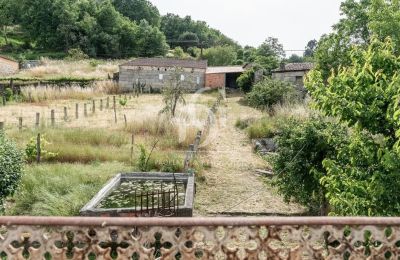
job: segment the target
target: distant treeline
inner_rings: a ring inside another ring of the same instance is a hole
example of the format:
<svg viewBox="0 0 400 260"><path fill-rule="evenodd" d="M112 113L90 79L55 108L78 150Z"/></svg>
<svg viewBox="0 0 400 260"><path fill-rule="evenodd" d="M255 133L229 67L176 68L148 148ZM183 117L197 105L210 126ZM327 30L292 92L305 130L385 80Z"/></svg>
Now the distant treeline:
<svg viewBox="0 0 400 260"><path fill-rule="evenodd" d="M7 36L15 28L19 28L23 35L23 43L19 48L42 50L62 51L66 52L72 49L77 49L91 57L119 58L137 56L158 56L166 54L170 46L174 47L179 46L185 47L192 46L211 47L225 45L238 47L238 44L217 30L209 27L205 22L192 20L189 15L183 18L169 13L165 16L160 15L158 9L147 0L0 0L0 24L5 44L12 47L13 43Z"/></svg>

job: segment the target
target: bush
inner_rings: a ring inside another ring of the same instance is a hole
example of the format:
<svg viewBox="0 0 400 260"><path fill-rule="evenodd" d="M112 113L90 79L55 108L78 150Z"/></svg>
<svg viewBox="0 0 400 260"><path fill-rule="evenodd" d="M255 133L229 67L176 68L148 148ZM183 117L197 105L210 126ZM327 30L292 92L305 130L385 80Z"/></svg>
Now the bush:
<svg viewBox="0 0 400 260"><path fill-rule="evenodd" d="M321 178L326 175L326 171L323 165L323 160L336 157L336 148L346 143L347 135L347 130L342 126L336 123L330 122L323 118L319 117L313 117L303 122L291 118L280 130L280 134L276 139L278 148L277 155L268 158L273 164L273 169L276 174L273 184L278 188L279 193L284 196L285 202L294 201L308 207L314 213L318 212L322 215L326 215L329 207L326 198L326 191L320 182Z"/></svg>
<svg viewBox="0 0 400 260"><path fill-rule="evenodd" d="M22 153L18 150L15 144L6 138L3 132L0 132L0 213L3 208L3 203L4 199L8 196L13 195L18 186L22 174L23 160Z"/></svg>
<svg viewBox="0 0 400 260"><path fill-rule="evenodd" d="M300 99L300 94L292 84L286 81L275 80L267 78L263 80L256 84L250 92L246 95L246 99L249 105L256 108L264 109L272 106L279 103L290 102L296 101Z"/></svg>
<svg viewBox="0 0 400 260"><path fill-rule="evenodd" d="M237 82L238 87L244 92L247 93L250 91L252 86L254 82L254 70L252 69L250 70L248 70L243 73L238 77Z"/></svg>

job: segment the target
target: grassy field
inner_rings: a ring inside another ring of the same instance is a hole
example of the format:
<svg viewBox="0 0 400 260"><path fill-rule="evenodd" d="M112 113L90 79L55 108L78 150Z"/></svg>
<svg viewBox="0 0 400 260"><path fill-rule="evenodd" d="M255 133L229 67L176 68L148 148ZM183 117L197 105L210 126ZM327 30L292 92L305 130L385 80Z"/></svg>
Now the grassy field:
<svg viewBox="0 0 400 260"><path fill-rule="evenodd" d="M23 151L35 146L36 137L39 132L42 137L42 164L36 164L33 158L28 157L21 185L15 195L7 201L7 214L16 215L61 215L66 216L77 215L81 207L90 200L107 180L121 171L157 171L178 172L182 171L185 154L189 146L194 140L198 130L202 129L208 110L208 104L215 100L215 94L197 96L189 95L185 96L188 103L185 107L179 106L177 117L172 120L159 112L163 106L162 95L142 95L138 97L126 96L126 105L121 105L120 100L125 100L125 96L116 95L116 110L112 109L113 96L108 96L101 92L90 92L84 93L85 98L76 99L77 92L62 96L51 95L53 90L49 89L45 100L41 99L34 100L33 103L24 103L12 102L0 110L0 121L5 122L5 132ZM145 166L140 163L143 156L147 157L154 144L155 148ZM55 110L55 125L51 126L50 110ZM39 127L35 127L36 113L40 113L41 117ZM200 172L203 165L196 161L195 167ZM19 129L19 117L23 117L23 127ZM75 115L75 106L79 104L78 119ZM68 109L68 118L64 118L64 106ZM83 105L87 104L87 116L84 115ZM111 105L106 109L107 96ZM98 106L103 99L103 110ZM31 96L39 96L39 93L33 92ZM93 109L93 99L97 107Z"/></svg>

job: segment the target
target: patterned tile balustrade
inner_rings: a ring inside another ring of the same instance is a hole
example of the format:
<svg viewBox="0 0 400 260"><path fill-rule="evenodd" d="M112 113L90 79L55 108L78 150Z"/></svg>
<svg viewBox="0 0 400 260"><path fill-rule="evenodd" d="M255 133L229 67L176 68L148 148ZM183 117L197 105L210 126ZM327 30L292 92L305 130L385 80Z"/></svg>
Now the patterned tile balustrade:
<svg viewBox="0 0 400 260"><path fill-rule="evenodd" d="M400 218L309 218L305 217L285 218L281 217L267 218L131 218L104 218L8 217L0 217L0 259L164 259L400 259Z"/></svg>

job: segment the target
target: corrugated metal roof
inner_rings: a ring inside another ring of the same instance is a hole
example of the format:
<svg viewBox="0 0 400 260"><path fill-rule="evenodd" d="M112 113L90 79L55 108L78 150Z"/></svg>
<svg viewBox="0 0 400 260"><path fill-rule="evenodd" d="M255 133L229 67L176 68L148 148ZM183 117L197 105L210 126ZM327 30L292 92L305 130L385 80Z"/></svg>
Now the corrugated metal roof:
<svg viewBox="0 0 400 260"><path fill-rule="evenodd" d="M241 73L245 71L245 69L241 66L220 66L216 67L208 67L206 71L206 74L216 74L233 73Z"/></svg>
<svg viewBox="0 0 400 260"><path fill-rule="evenodd" d="M274 72L280 72L297 71L307 71L313 69L314 65L313 63L307 62L305 63L289 63L284 65L284 68L279 68L272 71Z"/></svg>
<svg viewBox="0 0 400 260"><path fill-rule="evenodd" d="M196 60L182 59L160 58L139 58L134 60L133 60L123 64L120 65L123 66L141 66L162 67L176 67L189 68L206 69L207 67L207 60Z"/></svg>

